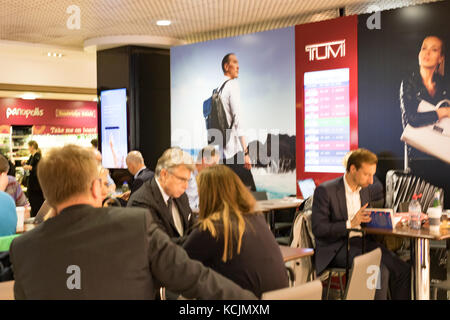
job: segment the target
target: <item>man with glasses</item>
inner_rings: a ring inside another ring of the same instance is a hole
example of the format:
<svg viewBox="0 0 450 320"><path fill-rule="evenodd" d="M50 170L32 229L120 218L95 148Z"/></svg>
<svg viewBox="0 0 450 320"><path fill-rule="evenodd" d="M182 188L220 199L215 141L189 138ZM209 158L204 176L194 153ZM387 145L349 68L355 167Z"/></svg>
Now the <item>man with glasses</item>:
<svg viewBox="0 0 450 320"><path fill-rule="evenodd" d="M187 234L191 231L194 221L190 207L188 198L185 192L187 188L191 173L195 169L192 157L177 147L166 150L158 160L155 171L155 175L151 180L147 180L136 192L131 195L127 206L148 208L152 214L154 219L176 244L182 244L186 238Z"/></svg>
<svg viewBox="0 0 450 320"><path fill-rule="evenodd" d="M10 255L15 277L14 292L16 299L47 300L84 299L96 300L101 299L154 299L161 285L188 298L211 299L255 299L255 296L214 271L203 266L200 262L189 259L184 249L173 243L164 231L160 230L148 210L140 208L123 208L115 207L101 208L103 198L98 166L92 150L73 145L67 145L49 151L40 161L37 174L44 194L48 203L55 211L55 216L43 222L32 230L14 239L11 245Z"/></svg>

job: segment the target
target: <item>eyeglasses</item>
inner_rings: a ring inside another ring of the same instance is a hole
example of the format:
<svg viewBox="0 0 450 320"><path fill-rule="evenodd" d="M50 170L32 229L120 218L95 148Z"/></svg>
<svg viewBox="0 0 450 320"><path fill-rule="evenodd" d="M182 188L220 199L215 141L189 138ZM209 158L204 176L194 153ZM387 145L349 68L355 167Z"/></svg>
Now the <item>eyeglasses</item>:
<svg viewBox="0 0 450 320"><path fill-rule="evenodd" d="M184 183L188 183L190 179L188 178L189 179L182 177L181 177L175 174L169 170L167 170L167 172L179 180Z"/></svg>

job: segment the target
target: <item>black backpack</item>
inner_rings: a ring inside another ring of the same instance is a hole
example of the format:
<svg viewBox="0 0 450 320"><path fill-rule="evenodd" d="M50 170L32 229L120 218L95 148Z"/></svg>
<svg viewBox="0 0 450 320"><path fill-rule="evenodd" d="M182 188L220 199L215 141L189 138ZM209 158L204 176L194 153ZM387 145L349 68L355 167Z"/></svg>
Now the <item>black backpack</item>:
<svg viewBox="0 0 450 320"><path fill-rule="evenodd" d="M233 126L234 122L234 115L230 125L229 125L226 117L226 113L220 96L224 87L228 81L232 80L230 79L223 83L219 90L214 89L212 95L209 99L205 100L203 104L203 113L205 120L207 132L208 140L208 144L213 144L220 145L220 143L224 149L230 137L228 130ZM222 135L222 141L216 139L219 131Z"/></svg>

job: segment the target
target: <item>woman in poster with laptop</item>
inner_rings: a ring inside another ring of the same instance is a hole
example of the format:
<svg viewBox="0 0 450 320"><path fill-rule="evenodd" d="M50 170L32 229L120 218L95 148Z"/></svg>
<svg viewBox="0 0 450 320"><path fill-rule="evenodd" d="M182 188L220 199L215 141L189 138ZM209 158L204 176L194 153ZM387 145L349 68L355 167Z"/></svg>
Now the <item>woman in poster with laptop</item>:
<svg viewBox="0 0 450 320"><path fill-rule="evenodd" d="M423 41L418 56L419 70L414 72L408 79L402 81L400 88L400 103L402 115L402 124L404 128L401 140L409 145L450 164L450 88L447 80L444 76L445 58L445 45L443 39L437 36L429 35ZM410 158L417 158L417 154L408 146L408 151L404 156Z"/></svg>

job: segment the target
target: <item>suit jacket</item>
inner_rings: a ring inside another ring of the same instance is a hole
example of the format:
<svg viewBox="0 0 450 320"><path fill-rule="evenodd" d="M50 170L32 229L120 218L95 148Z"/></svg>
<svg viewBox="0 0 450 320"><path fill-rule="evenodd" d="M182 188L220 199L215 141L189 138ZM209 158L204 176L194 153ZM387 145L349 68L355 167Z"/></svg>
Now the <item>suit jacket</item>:
<svg viewBox="0 0 450 320"><path fill-rule="evenodd" d="M344 181L344 176L336 179L326 182L317 187L314 193L312 211L312 230L315 237L316 244L315 253L315 259L316 271L318 275L327 267L334 258L339 250L346 243L346 223L348 219ZM361 206L370 201L369 188L364 188L360 190Z"/></svg>
<svg viewBox="0 0 450 320"><path fill-rule="evenodd" d="M10 256L13 265L15 281L14 289L15 299L154 299L160 285L174 292L178 292L189 298L198 297L202 299L255 299L251 293L244 291L232 282L196 261L190 260L184 250L173 243L165 233L159 229L147 210L136 208L120 208L116 207L96 208L89 205L76 205L65 209L57 216L48 220L14 240L11 245ZM73 289L72 285L77 283L76 274L79 275L80 288ZM71 270L70 266L78 268L79 272Z"/></svg>
<svg viewBox="0 0 450 320"><path fill-rule="evenodd" d="M175 226L171 212L165 202L154 177L150 180L147 180L135 193L131 195L127 205L129 207L141 207L149 209L152 214L154 221L159 224L160 228L167 233L172 240L179 244L183 243L185 240L187 235L191 232L194 222L194 218L191 211L187 195L185 194L176 199L173 199L179 211L183 228L184 235L182 238Z"/></svg>
<svg viewBox="0 0 450 320"><path fill-rule="evenodd" d="M154 174L154 172L147 168L144 168L133 181L130 187L131 194L132 194L136 191L142 186L144 182L153 178Z"/></svg>

